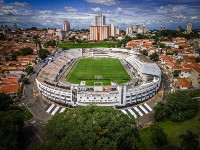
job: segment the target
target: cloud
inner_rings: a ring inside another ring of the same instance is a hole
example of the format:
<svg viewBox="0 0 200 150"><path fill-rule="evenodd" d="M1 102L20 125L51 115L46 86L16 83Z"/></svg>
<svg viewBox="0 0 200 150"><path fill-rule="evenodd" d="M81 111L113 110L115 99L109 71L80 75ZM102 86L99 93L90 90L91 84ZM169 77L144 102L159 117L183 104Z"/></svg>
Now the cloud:
<svg viewBox="0 0 200 150"><path fill-rule="evenodd" d="M177 1L171 0L167 0L168 2L181 3L188 3L195 2L199 2L199 0L175 0Z"/></svg>
<svg viewBox="0 0 200 150"><path fill-rule="evenodd" d="M64 9L69 13L73 13L77 12L77 9L73 7L65 6Z"/></svg>
<svg viewBox="0 0 200 150"><path fill-rule="evenodd" d="M42 10L38 11L40 14L51 14L53 12L50 10Z"/></svg>
<svg viewBox="0 0 200 150"><path fill-rule="evenodd" d="M13 4L13 5L21 7L25 7L29 5L29 3L25 2L16 2L11 4Z"/></svg>
<svg viewBox="0 0 200 150"><path fill-rule="evenodd" d="M0 16L7 15L16 15L17 13L16 8L15 10L13 6L5 5L4 6L0 6Z"/></svg>
<svg viewBox="0 0 200 150"><path fill-rule="evenodd" d="M89 28L90 25L94 24L94 19L96 14L100 12L106 16L106 24L111 24L118 25L122 29L126 29L129 25L131 28L134 24L147 25L147 27L152 29L158 28L162 25L168 28L176 28L180 25L183 26L190 22L199 27L200 21L199 19L200 17L199 13L200 7L199 5L182 4L166 5L162 4L154 5L148 4L150 5L142 4L138 5L137 4L132 5L126 1L126 5L124 4L118 5L122 1L114 0L85 0L89 3L94 4L92 8L91 7L79 8L81 5L75 7L67 6L62 9L58 9L48 10L44 7L36 8L27 3L21 3L17 2L13 3L3 2L5 3L0 4L0 24L7 24L12 26L14 22L20 26L29 27L33 26L50 28L48 27L58 28L62 28L63 21L66 19L70 22L72 28L78 29L85 28ZM111 7L107 7L115 4L117 5ZM101 6L105 4L107 6Z"/></svg>
<svg viewBox="0 0 200 150"><path fill-rule="evenodd" d="M109 6L114 5L116 4L116 0L86 0L86 2L94 4L98 4L105 5Z"/></svg>
<svg viewBox="0 0 200 150"><path fill-rule="evenodd" d="M101 8L97 7L95 8L90 8L94 11L97 12L101 11Z"/></svg>
<svg viewBox="0 0 200 150"><path fill-rule="evenodd" d="M4 3L4 0L0 0L0 4Z"/></svg>
<svg viewBox="0 0 200 150"><path fill-rule="evenodd" d="M191 19L194 20L198 19L198 17L196 16L192 16Z"/></svg>

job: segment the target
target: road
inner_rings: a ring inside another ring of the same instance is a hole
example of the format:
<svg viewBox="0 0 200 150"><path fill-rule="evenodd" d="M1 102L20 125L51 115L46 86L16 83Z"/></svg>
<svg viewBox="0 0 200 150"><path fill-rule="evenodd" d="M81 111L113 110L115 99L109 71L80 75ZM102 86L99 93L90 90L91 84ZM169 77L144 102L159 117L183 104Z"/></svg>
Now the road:
<svg viewBox="0 0 200 150"><path fill-rule="evenodd" d="M164 99L166 95L170 93L171 93L170 80L170 79L166 73L162 70L162 83L161 84L163 85L164 91L164 97L163 97Z"/></svg>
<svg viewBox="0 0 200 150"><path fill-rule="evenodd" d="M32 119L26 122L24 127L22 131L22 138L25 144L26 145L33 146L36 144L43 143L43 133L42 131L45 125L52 117L52 116L45 112L44 108L45 108L48 103L43 100L40 96L35 96L33 91L35 78L36 77L36 73L39 68L39 64L37 65L36 65L34 69L34 73L30 75L29 80L29 84L25 85L24 88L24 93L23 100L18 104L21 105L25 105L34 116ZM25 147L24 149L26 149Z"/></svg>
<svg viewBox="0 0 200 150"><path fill-rule="evenodd" d="M36 65L34 69L35 74L34 72L31 76L30 74L29 80L29 84L25 85L24 90L24 100L23 98L22 103L24 103L34 115L34 118L36 118L42 121L47 122L50 118L51 120L51 116L47 113L45 111L42 106L43 104L44 106L43 100L38 97L35 96L33 92L34 83L36 75L37 70L39 69L39 65Z"/></svg>

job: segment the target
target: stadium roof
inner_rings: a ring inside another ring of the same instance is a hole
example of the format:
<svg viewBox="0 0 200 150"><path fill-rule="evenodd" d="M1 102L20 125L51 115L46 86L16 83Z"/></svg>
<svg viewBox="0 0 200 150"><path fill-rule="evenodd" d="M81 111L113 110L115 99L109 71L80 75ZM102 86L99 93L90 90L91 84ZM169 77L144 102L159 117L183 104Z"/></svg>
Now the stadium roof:
<svg viewBox="0 0 200 150"><path fill-rule="evenodd" d="M157 64L155 63L143 63L142 67L139 69L141 73L146 74L158 76L160 76L161 72L161 71Z"/></svg>

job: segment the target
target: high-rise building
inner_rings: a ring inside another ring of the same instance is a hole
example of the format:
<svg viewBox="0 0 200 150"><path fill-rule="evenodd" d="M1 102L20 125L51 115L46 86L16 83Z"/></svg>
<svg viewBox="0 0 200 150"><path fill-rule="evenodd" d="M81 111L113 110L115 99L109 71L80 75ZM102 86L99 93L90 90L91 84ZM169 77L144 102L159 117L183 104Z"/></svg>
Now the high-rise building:
<svg viewBox="0 0 200 150"><path fill-rule="evenodd" d="M55 33L56 35L57 36L58 36L60 40L64 40L64 39L66 36L66 31L60 30L62 29L57 29Z"/></svg>
<svg viewBox="0 0 200 150"><path fill-rule="evenodd" d="M186 28L187 32L187 33L191 33L192 31L192 23L189 23L187 26L187 30Z"/></svg>
<svg viewBox="0 0 200 150"><path fill-rule="evenodd" d="M147 28L144 24L142 27L142 33L145 34L147 33Z"/></svg>
<svg viewBox="0 0 200 150"><path fill-rule="evenodd" d="M105 21L105 16L101 14L100 14L96 16L95 17L95 26L102 26L106 24Z"/></svg>
<svg viewBox="0 0 200 150"><path fill-rule="evenodd" d="M112 24L110 24L109 27L109 32L110 32L109 36L115 37L116 35L116 29L114 25Z"/></svg>
<svg viewBox="0 0 200 150"><path fill-rule="evenodd" d="M109 31L109 26L90 26L90 41L103 41L104 39L108 39L109 37L110 32Z"/></svg>
<svg viewBox="0 0 200 150"><path fill-rule="evenodd" d="M7 25L1 25L1 30L5 31L9 30Z"/></svg>
<svg viewBox="0 0 200 150"><path fill-rule="evenodd" d="M160 30L165 30L167 28L165 26L161 26Z"/></svg>
<svg viewBox="0 0 200 150"><path fill-rule="evenodd" d="M18 31L18 27L17 27L16 23L14 23L13 28L14 31Z"/></svg>
<svg viewBox="0 0 200 150"><path fill-rule="evenodd" d="M136 32L137 33L140 28L140 25L137 24L133 26L133 32Z"/></svg>
<svg viewBox="0 0 200 150"><path fill-rule="evenodd" d="M63 23L63 30L68 32L69 30L70 32L70 23L69 22L65 20Z"/></svg>
<svg viewBox="0 0 200 150"><path fill-rule="evenodd" d="M127 27L126 30L126 35L134 33L133 32L132 30L131 27Z"/></svg>
<svg viewBox="0 0 200 150"><path fill-rule="evenodd" d="M181 32L182 30L181 26L178 26L178 27L177 31Z"/></svg>
<svg viewBox="0 0 200 150"><path fill-rule="evenodd" d="M116 35L120 35L120 30L118 26L115 26Z"/></svg>

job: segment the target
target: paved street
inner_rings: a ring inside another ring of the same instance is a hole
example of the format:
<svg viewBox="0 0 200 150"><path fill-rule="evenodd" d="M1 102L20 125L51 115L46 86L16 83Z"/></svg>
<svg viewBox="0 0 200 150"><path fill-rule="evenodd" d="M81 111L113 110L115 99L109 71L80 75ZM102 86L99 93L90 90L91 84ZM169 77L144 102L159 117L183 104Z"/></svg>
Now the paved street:
<svg viewBox="0 0 200 150"><path fill-rule="evenodd" d="M30 83L26 85L25 84L24 91L24 100L23 98L22 103L24 103L34 115L34 117L41 120L42 121L47 122L50 118L51 120L51 116L47 113L44 110L41 106L42 106L41 103L43 103L43 100L38 98L37 96L36 98L33 92L34 82L36 75L36 73L34 73L30 76L29 81ZM39 69L37 64L37 66L35 68L35 72Z"/></svg>
<svg viewBox="0 0 200 150"><path fill-rule="evenodd" d="M36 72L31 75L30 74L29 81L30 83L24 86L24 97L22 101L19 103L22 105L26 105L29 110L34 116L33 118L25 123L25 127L23 128L22 135L23 140L25 143L29 143L34 144L43 143L43 133L42 131L44 127L48 120L49 120L53 117L51 115L45 112L44 108L49 105L46 101L45 101L39 96L35 96L33 91L35 76L36 78L36 73L39 68L38 65L36 65L34 71Z"/></svg>
<svg viewBox="0 0 200 150"><path fill-rule="evenodd" d="M161 84L163 85L164 91L164 99L166 95L170 93L171 93L170 80L170 79L166 73L165 74L163 70L162 77L162 83Z"/></svg>

